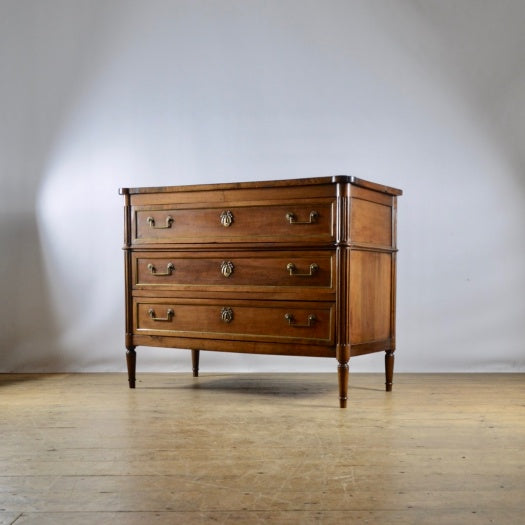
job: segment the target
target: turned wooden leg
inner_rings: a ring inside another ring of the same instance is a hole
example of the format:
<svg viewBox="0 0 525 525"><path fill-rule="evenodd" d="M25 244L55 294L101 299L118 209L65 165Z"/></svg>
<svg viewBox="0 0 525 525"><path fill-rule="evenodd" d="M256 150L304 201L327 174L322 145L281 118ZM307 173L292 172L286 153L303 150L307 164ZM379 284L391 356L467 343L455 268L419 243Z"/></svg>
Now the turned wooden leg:
<svg viewBox="0 0 525 525"><path fill-rule="evenodd" d="M348 383L349 377L349 366L348 362L344 363L340 362L338 366L338 376L339 392L339 396L340 408L346 408L347 404Z"/></svg>
<svg viewBox="0 0 525 525"><path fill-rule="evenodd" d="M386 387L386 391L392 391L393 381L394 359L394 350L387 350L385 354L385 365Z"/></svg>
<svg viewBox="0 0 525 525"><path fill-rule="evenodd" d="M136 355L135 346L131 346L127 348L126 358L128 374L128 380L130 388L135 388L135 382L136 360Z"/></svg>
<svg viewBox="0 0 525 525"><path fill-rule="evenodd" d="M199 360L200 350L191 350L192 354L192 363L193 377L198 377L199 371Z"/></svg>

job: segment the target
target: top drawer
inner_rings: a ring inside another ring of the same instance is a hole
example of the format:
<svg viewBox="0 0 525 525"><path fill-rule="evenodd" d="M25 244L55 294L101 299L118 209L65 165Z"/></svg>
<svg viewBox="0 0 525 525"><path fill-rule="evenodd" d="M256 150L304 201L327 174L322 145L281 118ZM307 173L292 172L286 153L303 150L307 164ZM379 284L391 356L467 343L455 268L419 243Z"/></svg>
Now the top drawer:
<svg viewBox="0 0 525 525"><path fill-rule="evenodd" d="M300 202L269 204L258 203L247 205L237 205L217 206L216 202L211 205L201 205L181 204L177 205L163 204L139 206L132 206L132 241L133 245L162 244L183 244L256 242L330 242L335 240L336 217L335 210L335 198L324 198Z"/></svg>

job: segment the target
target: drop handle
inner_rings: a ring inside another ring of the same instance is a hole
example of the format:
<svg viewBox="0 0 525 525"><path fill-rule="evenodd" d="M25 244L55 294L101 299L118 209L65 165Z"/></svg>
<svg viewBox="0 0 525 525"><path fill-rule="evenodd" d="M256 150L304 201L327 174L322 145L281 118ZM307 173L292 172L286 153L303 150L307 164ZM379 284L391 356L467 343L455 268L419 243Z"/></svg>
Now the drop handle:
<svg viewBox="0 0 525 525"><path fill-rule="evenodd" d="M293 314L289 313L285 313L284 317L287 321L289 325L295 328L307 328L312 326L317 320L316 316L313 314L309 314L307 320L307 324L298 324Z"/></svg>
<svg viewBox="0 0 525 525"><path fill-rule="evenodd" d="M319 213L316 211L311 211L309 216L309 220L307 221L298 221L296 215L292 212L290 212L286 213L286 219L288 220L289 224L300 225L308 224L312 224L316 223L319 216Z"/></svg>
<svg viewBox="0 0 525 525"><path fill-rule="evenodd" d="M165 221L165 225L156 225L156 221L153 217L149 216L146 219L148 223L150 228L157 229L170 229L174 220L172 216L168 215Z"/></svg>
<svg viewBox="0 0 525 525"><path fill-rule="evenodd" d="M155 316L155 312L151 307L148 311L150 318L154 321L166 322L170 322L171 321L173 316L174 316L174 312L171 308L167 310L166 317L163 318Z"/></svg>
<svg viewBox="0 0 525 525"><path fill-rule="evenodd" d="M289 272L290 277L291 276L304 277L310 277L314 275L319 269L319 267L316 263L312 263L309 268L309 273L298 273L296 267L294 263L288 263L286 267L286 268Z"/></svg>
<svg viewBox="0 0 525 525"><path fill-rule="evenodd" d="M151 263L148 264L147 267L149 271L152 275L160 277L161 276L170 276L175 269L174 264L170 262L166 266L166 272L158 272L157 268Z"/></svg>

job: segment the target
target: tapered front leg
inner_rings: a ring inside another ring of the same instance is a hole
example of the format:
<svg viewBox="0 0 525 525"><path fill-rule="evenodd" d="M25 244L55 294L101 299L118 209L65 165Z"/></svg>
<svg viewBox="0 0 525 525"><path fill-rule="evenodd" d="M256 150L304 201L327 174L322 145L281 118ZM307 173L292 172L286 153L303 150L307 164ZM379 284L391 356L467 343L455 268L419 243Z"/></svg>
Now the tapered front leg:
<svg viewBox="0 0 525 525"><path fill-rule="evenodd" d="M198 377L199 373L199 362L200 350L191 350L192 354L192 363L193 377Z"/></svg>
<svg viewBox="0 0 525 525"><path fill-rule="evenodd" d="M340 408L346 408L347 404L349 374L350 346L342 344L336 346L336 356L338 363L338 374L339 398Z"/></svg>
<svg viewBox="0 0 525 525"><path fill-rule="evenodd" d="M127 349L126 357L128 376L129 387L133 389L135 386L135 382L136 360L136 355L135 346L128 346Z"/></svg>
<svg viewBox="0 0 525 525"><path fill-rule="evenodd" d="M387 350L385 354L385 363L386 391L392 391L393 381L394 359L394 350Z"/></svg>
<svg viewBox="0 0 525 525"><path fill-rule="evenodd" d="M339 394L339 398L340 408L346 408L347 404L348 383L349 377L349 366L348 362L344 363L340 362L338 366L338 374Z"/></svg>

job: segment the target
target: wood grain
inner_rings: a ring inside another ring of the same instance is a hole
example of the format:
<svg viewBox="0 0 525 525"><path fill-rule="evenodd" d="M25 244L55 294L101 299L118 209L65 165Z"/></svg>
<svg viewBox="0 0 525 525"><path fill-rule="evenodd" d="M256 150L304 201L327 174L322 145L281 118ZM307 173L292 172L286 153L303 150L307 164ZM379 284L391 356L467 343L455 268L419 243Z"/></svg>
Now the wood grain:
<svg viewBox="0 0 525 525"><path fill-rule="evenodd" d="M0 524L85 524L258 523L483 524L521 524L525 510L525 379L521 374L465 375L397 374L395 393L384 393L381 374L352 374L349 391L352 402L344 412L333 406L334 384L332 374L203 374L198 380L189 374L142 374L135 391L125 388L125 374L0 375Z"/></svg>
<svg viewBox="0 0 525 525"><path fill-rule="evenodd" d="M133 252L133 280L135 289L154 289L208 291L212 290L219 291L260 291L265 292L288 291L292 288L314 288L334 292L335 278L335 251L262 251L256 252L238 250L234 253L226 251L221 253L213 252ZM221 271L221 265L225 262L231 262L231 274L226 276ZM288 264L294 264L294 271L288 270ZM311 270L311 264L315 264L315 271ZM173 270L167 270L171 263Z"/></svg>
<svg viewBox="0 0 525 525"><path fill-rule="evenodd" d="M346 406L349 356L383 351L390 352L385 370L387 389L392 390L395 312L395 236L396 200L401 190L347 176L151 188L125 188L120 191L125 197L124 249L125 257L127 363L130 387L134 384L137 346L155 346L264 354L337 357L340 407Z"/></svg>
<svg viewBox="0 0 525 525"><path fill-rule="evenodd" d="M349 297L350 307L350 325L351 343L356 344L384 340L389 338L391 333L391 286L392 256L388 253L355 250L351 252L350 261L350 288L351 292Z"/></svg>

